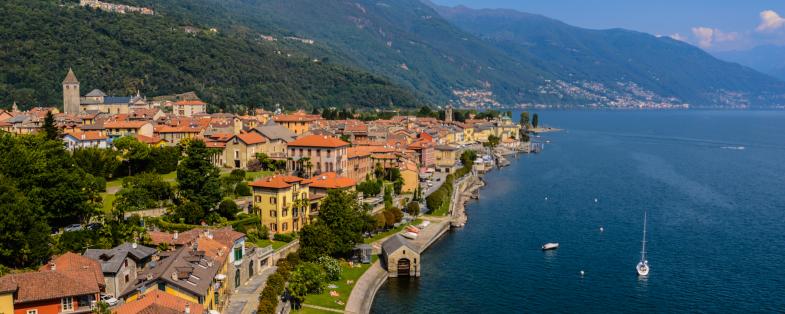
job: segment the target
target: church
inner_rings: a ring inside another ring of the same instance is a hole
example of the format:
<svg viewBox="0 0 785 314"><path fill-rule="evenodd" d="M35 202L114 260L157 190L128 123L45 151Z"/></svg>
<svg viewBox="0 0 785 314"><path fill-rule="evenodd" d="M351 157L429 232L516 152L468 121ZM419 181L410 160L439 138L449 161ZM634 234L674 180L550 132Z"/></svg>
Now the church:
<svg viewBox="0 0 785 314"><path fill-rule="evenodd" d="M128 97L107 96L103 91L96 89L82 97L80 93L80 84L71 68L62 83L63 91L63 106L65 114L79 114L82 112L100 112L110 114L128 114L132 109L141 108L149 108L146 98L142 97L138 92L136 96Z"/></svg>

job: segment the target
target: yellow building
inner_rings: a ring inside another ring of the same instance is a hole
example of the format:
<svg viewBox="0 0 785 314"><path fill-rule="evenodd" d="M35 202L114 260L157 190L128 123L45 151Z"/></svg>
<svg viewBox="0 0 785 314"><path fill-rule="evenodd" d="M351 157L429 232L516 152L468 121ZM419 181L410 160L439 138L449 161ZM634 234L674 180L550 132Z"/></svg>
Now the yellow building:
<svg viewBox="0 0 785 314"><path fill-rule="evenodd" d="M300 230L302 227L310 222L311 207L314 201L310 198L309 184L302 178L294 176L273 176L258 180L250 184L253 189L253 203L254 207L261 211L261 216L262 224L266 226L271 233L288 233Z"/></svg>
<svg viewBox="0 0 785 314"><path fill-rule="evenodd" d="M404 160L401 165L400 171L402 177L404 181L401 191L403 193L413 193L417 188L419 184L419 173L417 165L413 162L408 160Z"/></svg>
<svg viewBox="0 0 785 314"><path fill-rule="evenodd" d="M443 168L449 168L455 166L456 162L458 158L458 148L453 146L447 145L438 145L435 147L436 157L436 166Z"/></svg>
<svg viewBox="0 0 785 314"><path fill-rule="evenodd" d="M317 115L310 115L299 112L294 114L288 115L284 114L278 115L273 117L273 120L277 123L282 125L296 134L301 135L305 134L315 125L317 121L322 120L321 116Z"/></svg>

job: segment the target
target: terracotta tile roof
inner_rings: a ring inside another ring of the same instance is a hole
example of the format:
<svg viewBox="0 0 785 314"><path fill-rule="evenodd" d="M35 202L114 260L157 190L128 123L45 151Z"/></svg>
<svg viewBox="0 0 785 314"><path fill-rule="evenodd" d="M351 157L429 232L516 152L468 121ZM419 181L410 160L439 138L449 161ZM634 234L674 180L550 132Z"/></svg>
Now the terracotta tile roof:
<svg viewBox="0 0 785 314"><path fill-rule="evenodd" d="M235 241L236 241L247 236L243 233L235 231L230 227L223 228L211 230L212 235L215 240L227 246L228 247L232 247Z"/></svg>
<svg viewBox="0 0 785 314"><path fill-rule="evenodd" d="M174 126L164 125L160 125L155 128L155 132L158 133L198 133L202 130L200 128L185 126Z"/></svg>
<svg viewBox="0 0 785 314"><path fill-rule="evenodd" d="M166 141L157 136L150 137L138 134L137 133L136 138L139 142L140 142L152 145L161 143L162 142L166 142Z"/></svg>
<svg viewBox="0 0 785 314"><path fill-rule="evenodd" d="M354 147L348 147L347 152L348 158L354 158L359 157L370 156L372 152L372 148L368 146L358 146Z"/></svg>
<svg viewBox="0 0 785 314"><path fill-rule="evenodd" d="M224 148L226 147L226 143L225 142L215 141L206 141L205 143L207 148Z"/></svg>
<svg viewBox="0 0 785 314"><path fill-rule="evenodd" d="M85 272L92 273L92 280L98 285L104 285L104 277L100 263L90 258L72 252L68 252L52 259L49 263L44 265L39 268L39 271L45 272L46 271L53 271L66 274L75 272L80 273Z"/></svg>
<svg viewBox="0 0 785 314"><path fill-rule="evenodd" d="M151 291L140 296L137 300L123 304L111 311L116 314L128 314L155 313L168 314L170 310L174 313L184 314L186 305L188 305L191 313L196 314L200 314L205 313L203 305L187 301L183 299L156 289L151 289Z"/></svg>
<svg viewBox="0 0 785 314"><path fill-rule="evenodd" d="M323 119L318 115L295 114L286 115L288 114L283 114L272 117L275 122L311 122Z"/></svg>
<svg viewBox="0 0 785 314"><path fill-rule="evenodd" d="M431 147L434 145L430 142L424 141L420 140L422 141L418 141L411 144L407 147L408 149L419 150Z"/></svg>
<svg viewBox="0 0 785 314"><path fill-rule="evenodd" d="M193 229L188 231L177 233L177 239L174 238L175 234L166 232L154 231L148 231L148 235L149 235L152 243L156 245L160 244L165 243L172 245L183 245L191 243L198 238L199 234L201 231L197 229Z"/></svg>
<svg viewBox="0 0 785 314"><path fill-rule="evenodd" d="M109 129L138 129L149 123L150 122L140 121L106 121L108 122L104 122L104 128Z"/></svg>
<svg viewBox="0 0 785 314"><path fill-rule="evenodd" d="M398 159L396 158L398 157L393 154L373 154L371 157L375 159L384 159L389 160Z"/></svg>
<svg viewBox="0 0 785 314"><path fill-rule="evenodd" d="M0 287L6 291L15 291L14 300L14 304L46 300L57 299L68 296L76 296L100 293L100 289L94 280L94 276L91 271L79 271L82 275L71 274L70 276L56 271L46 271L44 272L34 272L6 275L0 279Z"/></svg>
<svg viewBox="0 0 785 314"><path fill-rule="evenodd" d="M298 177L292 176L270 176L272 177L263 178L255 181L249 184L249 186L262 188L275 189L283 189L291 187L291 183L300 182L304 183L304 179Z"/></svg>
<svg viewBox="0 0 785 314"><path fill-rule="evenodd" d="M205 252L206 256L211 258L221 264L223 264L229 251L228 247L215 239L211 239L207 237L200 237L197 241L197 249Z"/></svg>
<svg viewBox="0 0 785 314"><path fill-rule="evenodd" d="M185 105L198 106L202 106L207 105L205 102L198 100L183 100L173 103L176 105Z"/></svg>
<svg viewBox="0 0 785 314"><path fill-rule="evenodd" d="M315 135L309 135L307 136L301 137L293 141L288 144L289 147L314 147L335 148L347 146L350 144L338 138L334 137Z"/></svg>
<svg viewBox="0 0 785 314"><path fill-rule="evenodd" d="M328 172L307 180L306 181L310 186L310 187L326 189L335 189L352 187L356 185L356 180L349 178L340 176L334 172Z"/></svg>
<svg viewBox="0 0 785 314"><path fill-rule="evenodd" d="M72 132L69 132L65 135L69 135L80 141L87 141L104 140L108 138L108 137L102 134L102 132L96 131L87 131L83 132L76 131Z"/></svg>
<svg viewBox="0 0 785 314"><path fill-rule="evenodd" d="M266 142L266 140L263 136L258 133L254 132L249 132L251 133L244 133L236 135L237 138L243 142L248 145L260 144Z"/></svg>

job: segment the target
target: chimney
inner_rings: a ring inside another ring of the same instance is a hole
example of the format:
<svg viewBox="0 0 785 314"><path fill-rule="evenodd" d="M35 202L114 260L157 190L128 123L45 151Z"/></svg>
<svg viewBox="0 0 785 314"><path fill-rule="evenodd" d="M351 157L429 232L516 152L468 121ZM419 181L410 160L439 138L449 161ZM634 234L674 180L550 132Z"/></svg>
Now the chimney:
<svg viewBox="0 0 785 314"><path fill-rule="evenodd" d="M136 249L138 246L136 242L133 242L132 244L132 248Z"/></svg>
<svg viewBox="0 0 785 314"><path fill-rule="evenodd" d="M50 272L51 271L55 271L56 269L56 264L54 262L50 262L49 265Z"/></svg>
<svg viewBox="0 0 785 314"><path fill-rule="evenodd" d="M173 240L177 240L179 235L179 232L177 231L176 230L173 236Z"/></svg>
<svg viewBox="0 0 785 314"><path fill-rule="evenodd" d="M186 303L184 313L186 314L190 314L190 305Z"/></svg>

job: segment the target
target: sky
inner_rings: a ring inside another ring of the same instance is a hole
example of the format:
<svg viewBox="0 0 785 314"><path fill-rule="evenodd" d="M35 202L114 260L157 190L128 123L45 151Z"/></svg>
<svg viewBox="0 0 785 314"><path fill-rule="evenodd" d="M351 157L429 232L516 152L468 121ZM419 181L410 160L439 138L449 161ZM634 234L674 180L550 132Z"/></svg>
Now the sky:
<svg viewBox="0 0 785 314"><path fill-rule="evenodd" d="M451 6L462 5L474 8L508 8L525 12L541 14L577 26L594 29L622 28L640 31L656 35L668 36L688 42L709 51L745 50L764 45L785 45L785 0L654 0L650 1L630 0L431 0L438 4Z"/></svg>

